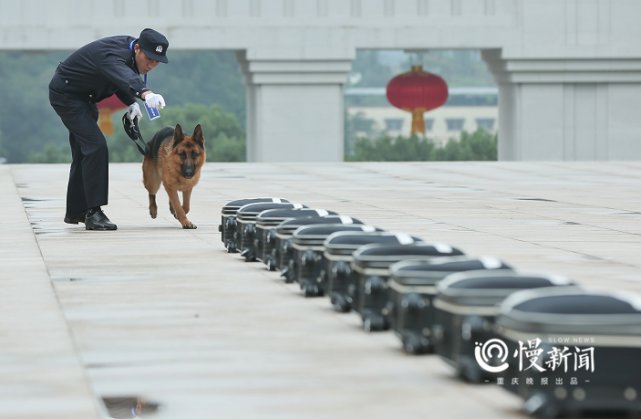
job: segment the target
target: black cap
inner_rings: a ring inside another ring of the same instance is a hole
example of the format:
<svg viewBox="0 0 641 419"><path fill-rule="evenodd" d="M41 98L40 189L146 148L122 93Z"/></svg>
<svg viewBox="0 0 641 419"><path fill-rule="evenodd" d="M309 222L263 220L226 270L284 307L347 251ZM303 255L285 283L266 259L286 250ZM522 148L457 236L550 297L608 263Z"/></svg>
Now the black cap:
<svg viewBox="0 0 641 419"><path fill-rule="evenodd" d="M167 38L159 32L149 28L145 28L140 34L138 40L138 44L140 48L148 58L165 63L169 63L166 54L169 44Z"/></svg>

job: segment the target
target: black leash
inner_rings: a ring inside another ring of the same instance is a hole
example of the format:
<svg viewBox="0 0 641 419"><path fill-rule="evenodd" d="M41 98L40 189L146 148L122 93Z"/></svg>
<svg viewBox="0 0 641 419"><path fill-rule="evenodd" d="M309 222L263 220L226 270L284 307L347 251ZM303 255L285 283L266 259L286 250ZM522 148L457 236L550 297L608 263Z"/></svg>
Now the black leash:
<svg viewBox="0 0 641 419"><path fill-rule="evenodd" d="M135 144L139 151L143 156L147 154L147 145L142 137L138 124L138 118L134 118L133 121L128 118L126 112L122 118L123 127L125 131L129 137Z"/></svg>

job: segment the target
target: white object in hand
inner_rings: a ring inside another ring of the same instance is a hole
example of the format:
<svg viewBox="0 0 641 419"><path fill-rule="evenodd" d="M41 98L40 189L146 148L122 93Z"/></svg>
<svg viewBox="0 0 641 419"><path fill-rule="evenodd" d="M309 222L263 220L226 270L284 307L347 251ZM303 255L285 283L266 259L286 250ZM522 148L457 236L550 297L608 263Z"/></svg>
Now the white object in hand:
<svg viewBox="0 0 641 419"><path fill-rule="evenodd" d="M163 96L159 94L152 93L145 95L145 102L149 107L157 109L161 109L165 107L165 102Z"/></svg>
<svg viewBox="0 0 641 419"><path fill-rule="evenodd" d="M141 109L140 108L137 102L134 102L133 104L129 106L127 113L127 117L130 121L134 122L135 119L142 117Z"/></svg>

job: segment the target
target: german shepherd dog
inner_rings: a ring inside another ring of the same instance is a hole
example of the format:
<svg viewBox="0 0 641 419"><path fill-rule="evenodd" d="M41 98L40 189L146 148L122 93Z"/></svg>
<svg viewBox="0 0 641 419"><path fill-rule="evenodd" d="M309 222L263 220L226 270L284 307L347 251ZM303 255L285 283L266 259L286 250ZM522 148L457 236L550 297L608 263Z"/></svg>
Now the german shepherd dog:
<svg viewBox="0 0 641 419"><path fill-rule="evenodd" d="M187 217L190 207L190 199L192 191L200 179L201 169L205 163L206 155L203 132L200 123L196 126L192 136L184 135L181 125L177 124L175 128L167 127L158 131L148 143L142 166L143 174L143 183L149 194L149 213L154 220L157 216L156 194L162 183L168 195L170 212L177 218L184 229L193 229L198 228ZM184 198L181 206L178 193L180 190Z"/></svg>

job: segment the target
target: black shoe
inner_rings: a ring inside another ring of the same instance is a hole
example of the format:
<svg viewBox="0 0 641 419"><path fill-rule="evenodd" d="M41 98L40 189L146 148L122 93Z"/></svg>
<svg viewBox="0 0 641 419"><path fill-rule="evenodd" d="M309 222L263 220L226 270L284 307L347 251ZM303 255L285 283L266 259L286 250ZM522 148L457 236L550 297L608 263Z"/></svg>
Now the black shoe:
<svg viewBox="0 0 641 419"><path fill-rule="evenodd" d="M87 211L85 221L86 230L95 230L99 231L112 230L116 230L117 226L111 222L101 209L100 207L96 207L98 208L93 208Z"/></svg>
<svg viewBox="0 0 641 419"><path fill-rule="evenodd" d="M64 220L65 223L69 224L73 224L84 223L85 221L85 213L80 213L82 214L72 215L65 215Z"/></svg>

